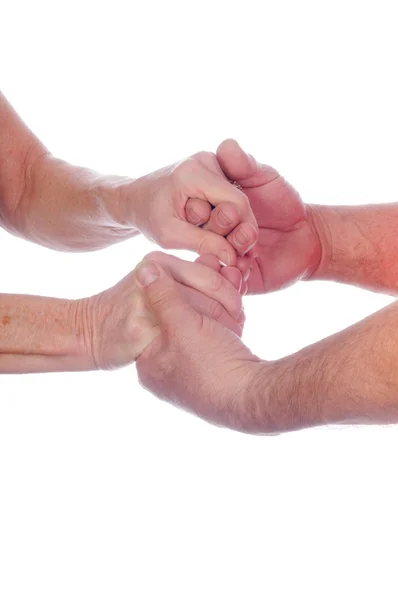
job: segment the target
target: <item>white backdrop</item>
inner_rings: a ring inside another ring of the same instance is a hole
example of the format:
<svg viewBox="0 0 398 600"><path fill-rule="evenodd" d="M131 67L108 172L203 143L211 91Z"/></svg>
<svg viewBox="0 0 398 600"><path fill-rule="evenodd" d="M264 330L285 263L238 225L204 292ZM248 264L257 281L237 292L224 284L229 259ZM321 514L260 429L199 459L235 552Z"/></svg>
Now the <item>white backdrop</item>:
<svg viewBox="0 0 398 600"><path fill-rule="evenodd" d="M0 599L217 599L397 597L396 559L398 491L396 481L397 431L395 427L322 428L262 439L215 428L156 400L138 387L134 366L112 373L0 376ZM33 130L55 154L67 160L105 172L138 176L202 149L214 150L223 137L234 137L257 158L278 168L300 191L306 202L351 204L397 200L397 41L394 2L190 1L63 2L0 0L0 87ZM343 328L391 302L391 298L332 283L302 283L280 293L244 299L248 320L243 340L263 358L279 357ZM0 291L78 298L105 289L123 277L153 246L142 238L95 253L70 255L49 251L0 232Z"/></svg>

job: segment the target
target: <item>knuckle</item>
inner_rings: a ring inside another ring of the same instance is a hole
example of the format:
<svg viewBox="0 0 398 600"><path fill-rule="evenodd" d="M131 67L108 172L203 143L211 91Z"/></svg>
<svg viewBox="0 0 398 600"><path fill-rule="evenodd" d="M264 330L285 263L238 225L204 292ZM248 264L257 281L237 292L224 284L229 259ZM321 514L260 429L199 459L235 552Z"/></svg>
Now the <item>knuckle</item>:
<svg viewBox="0 0 398 600"><path fill-rule="evenodd" d="M198 160L204 164L208 165L209 164L213 164L214 160L216 159L216 155L212 152L204 151L200 151L191 156L195 159Z"/></svg>
<svg viewBox="0 0 398 600"><path fill-rule="evenodd" d="M160 230L158 234L157 239L158 242L163 248L168 249L172 248L172 244L170 239L170 235L165 231L164 230Z"/></svg>
<svg viewBox="0 0 398 600"><path fill-rule="evenodd" d="M144 257L144 260L147 261L153 261L158 262L162 260L165 255L163 252L159 251L152 251Z"/></svg>
<svg viewBox="0 0 398 600"><path fill-rule="evenodd" d="M157 290L156 296L152 298L152 305L156 308L161 308L169 305L173 297L172 289L171 291L168 286L164 288L160 289Z"/></svg>
<svg viewBox="0 0 398 600"><path fill-rule="evenodd" d="M219 321L222 317L224 313L225 312L223 308L217 301L213 300L210 305L209 308L209 316L214 320Z"/></svg>
<svg viewBox="0 0 398 600"><path fill-rule="evenodd" d="M198 165L197 161L192 157L185 159L176 165L173 170L171 174L174 179L178 181L184 181L197 169Z"/></svg>
<svg viewBox="0 0 398 600"><path fill-rule="evenodd" d="M209 283L209 287L212 292L217 292L221 290L224 285L224 280L222 276L216 272L212 273L211 278Z"/></svg>
<svg viewBox="0 0 398 600"><path fill-rule="evenodd" d="M207 237L205 234L199 241L197 247L197 253L200 255L209 254L208 247Z"/></svg>

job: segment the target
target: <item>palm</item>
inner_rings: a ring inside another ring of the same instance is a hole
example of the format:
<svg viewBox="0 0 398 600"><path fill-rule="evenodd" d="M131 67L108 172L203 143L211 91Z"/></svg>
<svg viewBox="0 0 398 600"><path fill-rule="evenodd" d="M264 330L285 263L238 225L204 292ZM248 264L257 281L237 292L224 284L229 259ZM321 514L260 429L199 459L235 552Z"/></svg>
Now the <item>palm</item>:
<svg viewBox="0 0 398 600"><path fill-rule="evenodd" d="M316 268L320 258L320 244L312 224L308 209L302 201L297 191L272 168L258 163L243 151L235 142L227 141L218 148L217 156L222 168L228 177L238 182L248 197L259 226L259 240L253 251L258 255L251 262L252 268L248 281L248 294L262 293L283 288L308 275Z"/></svg>
<svg viewBox="0 0 398 600"><path fill-rule="evenodd" d="M252 270L248 282L248 293L253 294L275 290L289 285L309 274L316 265L318 261L320 249L318 240L311 223L308 219L308 212L299 195L294 188L280 176L266 184L243 188L249 199L259 225L259 240L255 248L255 253L259 256L252 261Z"/></svg>

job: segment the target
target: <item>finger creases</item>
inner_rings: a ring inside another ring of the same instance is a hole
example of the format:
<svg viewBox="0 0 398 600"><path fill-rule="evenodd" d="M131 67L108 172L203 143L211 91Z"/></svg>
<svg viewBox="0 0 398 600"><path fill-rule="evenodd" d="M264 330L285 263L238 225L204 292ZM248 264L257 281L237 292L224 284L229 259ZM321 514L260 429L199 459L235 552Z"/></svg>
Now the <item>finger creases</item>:
<svg viewBox="0 0 398 600"><path fill-rule="evenodd" d="M203 226L204 229L220 235L227 235L235 229L235 227L241 222L240 212L237 206L229 202L224 202L215 207L212 211L208 220Z"/></svg>
<svg viewBox="0 0 398 600"><path fill-rule="evenodd" d="M194 289L219 302L235 320L241 312L241 298L239 292L231 281L220 273L221 266L217 264L217 270L205 264L198 262L193 263L161 252L155 252L150 254L150 260L154 260L159 264L178 282Z"/></svg>
<svg viewBox="0 0 398 600"><path fill-rule="evenodd" d="M212 212L212 206L208 201L197 198L189 198L185 206L185 210L186 216L187 221L193 225L198 226L202 225L208 222Z"/></svg>

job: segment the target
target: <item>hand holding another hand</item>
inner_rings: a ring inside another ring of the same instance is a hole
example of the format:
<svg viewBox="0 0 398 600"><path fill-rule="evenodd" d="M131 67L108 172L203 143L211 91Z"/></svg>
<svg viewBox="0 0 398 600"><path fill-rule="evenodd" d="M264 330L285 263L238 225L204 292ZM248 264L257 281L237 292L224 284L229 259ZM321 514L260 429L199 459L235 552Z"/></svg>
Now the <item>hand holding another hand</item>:
<svg viewBox="0 0 398 600"><path fill-rule="evenodd" d="M259 238L253 249L256 258L238 256L237 265L247 279L247 293L256 294L277 290L292 284L301 279L309 278L316 271L321 259L320 229L322 224L313 206L304 204L298 192L272 167L257 162L254 157L248 154L233 140L225 140L219 147L216 154L219 165L228 178L237 182L248 199L259 228ZM219 232L214 209L204 228L213 232ZM188 200L188 212L194 200Z"/></svg>
<svg viewBox="0 0 398 600"><path fill-rule="evenodd" d="M156 395L213 423L246 432L258 431L260 419L255 388L262 363L241 341L232 328L227 329L220 320L216 321L208 312L200 311L182 294L176 282L158 261L151 260L140 265L134 274L144 297L145 303L157 324L158 333L137 359L136 365L141 384Z"/></svg>
<svg viewBox="0 0 398 600"><path fill-rule="evenodd" d="M147 237L166 249L188 249L201 255L210 254L215 255L226 265L232 266L236 264L237 256L242 256L256 243L258 235L257 223L245 194L228 180L219 166L216 156L209 152L200 152L176 164L166 167L127 184L121 188L125 204L132 207L134 226ZM214 225L212 229L205 227L200 227L210 219Z"/></svg>
<svg viewBox="0 0 398 600"><path fill-rule="evenodd" d="M98 369L113 369L132 363L160 334L160 328L155 314L147 308L145 297L136 280L136 269L113 287L97 295L78 302L79 330L88 354ZM145 257L138 267L154 260L159 264L173 281L180 296L199 313L213 319L240 336L244 321L244 314L242 310L242 300L239 292L242 282L241 273L234 267L223 267L215 257L205 256L192 263L161 252L154 252Z"/></svg>

